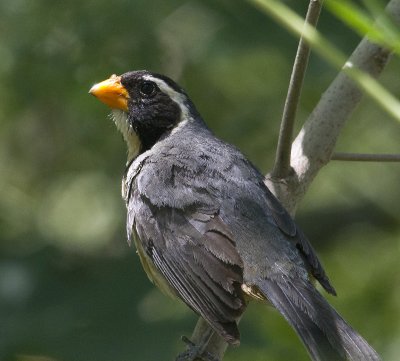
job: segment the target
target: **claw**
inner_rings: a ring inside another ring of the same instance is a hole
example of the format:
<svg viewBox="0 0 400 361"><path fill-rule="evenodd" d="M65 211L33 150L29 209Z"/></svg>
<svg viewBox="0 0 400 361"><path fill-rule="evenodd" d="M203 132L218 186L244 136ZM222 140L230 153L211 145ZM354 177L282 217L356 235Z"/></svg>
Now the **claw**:
<svg viewBox="0 0 400 361"><path fill-rule="evenodd" d="M205 343L198 345L194 344L190 339L185 336L182 336L182 340L187 346L187 350L180 354L178 356L175 361L199 361L197 360L206 361L220 361L216 356L205 350L209 340L209 336Z"/></svg>

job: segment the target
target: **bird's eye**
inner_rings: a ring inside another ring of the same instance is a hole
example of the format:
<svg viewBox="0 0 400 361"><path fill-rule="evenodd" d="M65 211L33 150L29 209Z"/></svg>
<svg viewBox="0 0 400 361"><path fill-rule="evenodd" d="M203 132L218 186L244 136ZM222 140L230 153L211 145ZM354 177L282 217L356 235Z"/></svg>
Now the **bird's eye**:
<svg viewBox="0 0 400 361"><path fill-rule="evenodd" d="M142 95L149 96L153 95L156 89L156 85L153 82L147 81L140 86L140 92Z"/></svg>

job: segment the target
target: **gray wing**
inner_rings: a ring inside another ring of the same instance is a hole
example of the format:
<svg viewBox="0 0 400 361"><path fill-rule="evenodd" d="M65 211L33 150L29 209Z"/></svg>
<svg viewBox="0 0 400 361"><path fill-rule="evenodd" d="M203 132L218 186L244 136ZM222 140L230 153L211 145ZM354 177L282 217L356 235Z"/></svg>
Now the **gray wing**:
<svg viewBox="0 0 400 361"><path fill-rule="evenodd" d="M239 342L239 333L236 322L246 307L241 288L242 280L242 263L233 243L231 236L219 217L217 209L199 207L195 205L182 209L165 206L159 207L153 204L151 200L136 190L132 195L128 207L128 213L134 214L132 225L139 239L140 245L160 274L164 277L175 292L186 304L211 324L229 343L234 344Z"/></svg>

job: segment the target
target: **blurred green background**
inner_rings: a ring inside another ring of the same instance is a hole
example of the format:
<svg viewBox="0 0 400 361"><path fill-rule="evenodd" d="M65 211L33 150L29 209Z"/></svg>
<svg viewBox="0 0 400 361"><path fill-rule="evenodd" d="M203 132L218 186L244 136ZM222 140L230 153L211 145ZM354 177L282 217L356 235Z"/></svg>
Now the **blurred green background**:
<svg viewBox="0 0 400 361"><path fill-rule="evenodd" d="M134 250L127 245L125 231L125 208L120 196L120 182L126 158L125 145L107 115L109 110L87 93L91 85L115 73L144 68L168 74L185 87L211 128L222 138L237 145L266 173L272 166L281 112L297 41L246 2L227 0L182 1L74 0L67 1L37 0L1 0L0 8L0 361L33 361L142 361L171 360L184 347L178 338L183 334L190 335L197 319L185 306L170 301L151 285L142 270ZM388 361L400 359L400 164L376 164L331 162L319 175L299 208L297 218L320 255L340 296L327 298L353 326L361 332ZM252 304L241 323L242 345L227 352L225 359L231 361L308 360L306 353L294 333L277 312L261 304ZM337 149L341 151L379 152L399 152L400 126L367 99L358 108L341 136ZM314 55L311 60L299 111L299 128L337 72ZM320 30L348 55L360 38L325 11L320 19ZM396 56L381 78L385 86L396 95L400 94L399 60ZM307 1L285 1L302 14L306 13Z"/></svg>

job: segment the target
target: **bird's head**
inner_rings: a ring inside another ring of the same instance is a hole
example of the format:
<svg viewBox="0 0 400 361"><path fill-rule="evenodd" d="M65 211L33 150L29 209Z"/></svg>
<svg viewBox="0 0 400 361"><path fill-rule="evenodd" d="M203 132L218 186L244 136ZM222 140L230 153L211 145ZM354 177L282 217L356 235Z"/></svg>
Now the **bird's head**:
<svg viewBox="0 0 400 361"><path fill-rule="evenodd" d="M183 89L170 79L164 76L146 71L133 71L125 73L120 76L113 75L108 79L93 86L89 92L113 109L113 118L117 127L121 132L128 146L128 158L133 159L139 154L149 149L162 137L170 132L175 128L187 122L197 116L197 112Z"/></svg>

